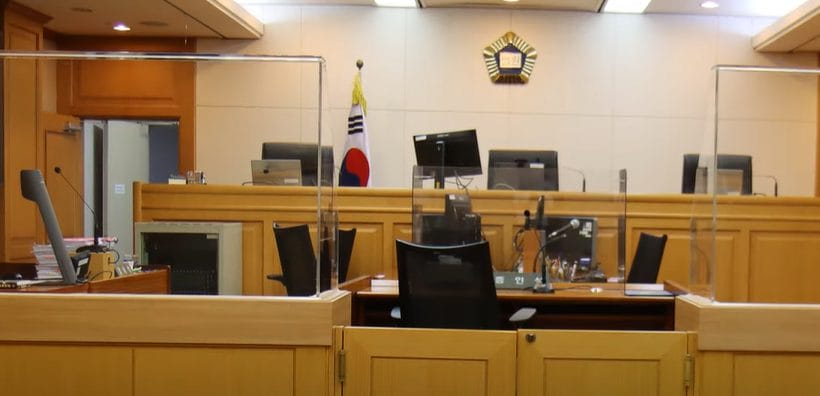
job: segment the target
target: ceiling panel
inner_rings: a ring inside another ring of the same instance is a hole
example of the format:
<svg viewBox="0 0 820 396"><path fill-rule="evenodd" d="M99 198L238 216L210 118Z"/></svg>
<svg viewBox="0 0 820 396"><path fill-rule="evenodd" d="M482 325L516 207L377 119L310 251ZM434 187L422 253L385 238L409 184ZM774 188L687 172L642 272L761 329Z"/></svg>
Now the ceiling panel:
<svg viewBox="0 0 820 396"><path fill-rule="evenodd" d="M719 7L714 9L706 9L699 6L704 0L652 0L646 10L646 13L660 13L683 14L706 15L743 16L779 17L794 9L807 0L713 0L719 3Z"/></svg>
<svg viewBox="0 0 820 396"><path fill-rule="evenodd" d="M44 26L50 30L67 35L88 35L160 37L176 37L249 38L261 36L262 24L241 8L232 0L198 0L194 1L174 0L14 0L19 3L53 18ZM117 32L111 29L116 22L123 22L131 27L131 32Z"/></svg>

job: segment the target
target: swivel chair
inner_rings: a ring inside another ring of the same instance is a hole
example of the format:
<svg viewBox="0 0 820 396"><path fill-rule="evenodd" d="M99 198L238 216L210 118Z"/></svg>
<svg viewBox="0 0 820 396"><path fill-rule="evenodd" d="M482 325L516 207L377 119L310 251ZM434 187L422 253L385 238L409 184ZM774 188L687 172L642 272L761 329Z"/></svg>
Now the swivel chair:
<svg viewBox="0 0 820 396"><path fill-rule="evenodd" d="M634 257L631 266L627 280L627 283L656 283L667 239L667 235L657 236L645 233L641 233Z"/></svg>
<svg viewBox="0 0 820 396"><path fill-rule="evenodd" d="M499 311L489 252L489 243L485 241L456 246L427 246L396 240L398 264L400 315L404 327L478 329L499 329ZM531 308L525 308L515 313L510 320L517 323L530 319L536 311Z"/></svg>
<svg viewBox="0 0 820 396"><path fill-rule="evenodd" d="M268 279L281 282L285 287L289 296L311 296L316 294L316 262L307 224L290 227L279 227L274 225L274 232L282 270L282 275L267 275ZM349 230L339 230L338 242L339 252L339 282L343 282L346 277L356 232L356 228ZM328 255L331 250L325 243L321 249L320 276L320 291L330 289L330 261Z"/></svg>

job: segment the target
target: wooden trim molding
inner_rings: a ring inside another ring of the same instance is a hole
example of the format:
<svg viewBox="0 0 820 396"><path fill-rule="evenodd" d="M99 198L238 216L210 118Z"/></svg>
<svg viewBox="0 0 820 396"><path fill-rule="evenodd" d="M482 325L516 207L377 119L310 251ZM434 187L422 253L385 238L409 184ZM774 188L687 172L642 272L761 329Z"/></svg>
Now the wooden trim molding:
<svg viewBox="0 0 820 396"><path fill-rule="evenodd" d="M344 291L331 291L317 298L210 296L106 295L79 294L67 295L25 295L13 293L0 293L0 312L14 320L4 320L0 327L0 340L9 341L42 342L49 341L59 342L209 344L331 346L333 325L350 325L351 294Z"/></svg>
<svg viewBox="0 0 820 396"><path fill-rule="evenodd" d="M723 303L714 302L699 296L687 295L678 297L676 301L676 316L675 323L676 331L693 331L698 333L698 349L702 351L751 351L820 352L820 340L817 336L817 330L820 326L820 305L812 304Z"/></svg>

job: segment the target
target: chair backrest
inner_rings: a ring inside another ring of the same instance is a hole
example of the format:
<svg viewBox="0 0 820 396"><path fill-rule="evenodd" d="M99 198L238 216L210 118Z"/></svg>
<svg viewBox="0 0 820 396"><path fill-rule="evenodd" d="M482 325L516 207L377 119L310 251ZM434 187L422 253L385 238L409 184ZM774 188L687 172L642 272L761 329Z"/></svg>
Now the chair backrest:
<svg viewBox="0 0 820 396"><path fill-rule="evenodd" d="M310 296L316 294L316 261L307 225L299 225L291 227L273 227L285 285L289 296Z"/></svg>
<svg viewBox="0 0 820 396"><path fill-rule="evenodd" d="M338 278L339 283L347 281L347 274L351 257L357 229L353 228L349 230L338 229L338 238L337 245L339 249L339 255Z"/></svg>
<svg viewBox="0 0 820 396"><path fill-rule="evenodd" d="M484 241L460 246L427 246L396 240L401 314L403 324L408 327L486 329L498 329L498 306L490 258L488 241Z"/></svg>
<svg viewBox="0 0 820 396"><path fill-rule="evenodd" d="M487 189L502 189L547 191L555 191L559 190L558 167L558 151L538 150L489 150Z"/></svg>
<svg viewBox="0 0 820 396"><path fill-rule="evenodd" d="M718 154L717 165L717 170L738 170L742 171L742 180L741 195L752 195L752 157L748 155ZM697 171L700 160L700 154L684 154L682 176L682 193L694 193L696 186Z"/></svg>
<svg viewBox="0 0 820 396"><path fill-rule="evenodd" d="M656 283L660 265L661 263L667 238L666 234L659 236L643 233L641 233L639 240L629 273L627 280L628 283Z"/></svg>

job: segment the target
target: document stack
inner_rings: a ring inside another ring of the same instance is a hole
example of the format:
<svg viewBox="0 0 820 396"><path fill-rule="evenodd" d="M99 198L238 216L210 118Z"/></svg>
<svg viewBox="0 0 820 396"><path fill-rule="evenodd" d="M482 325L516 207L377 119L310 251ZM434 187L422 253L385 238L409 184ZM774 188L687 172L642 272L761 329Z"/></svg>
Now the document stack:
<svg viewBox="0 0 820 396"><path fill-rule="evenodd" d="M37 279L45 280L58 279L63 279L54 253L51 244L35 244L33 247L33 252L36 262ZM83 246L93 245L93 238L67 238L63 240L70 255L74 255L77 249Z"/></svg>

